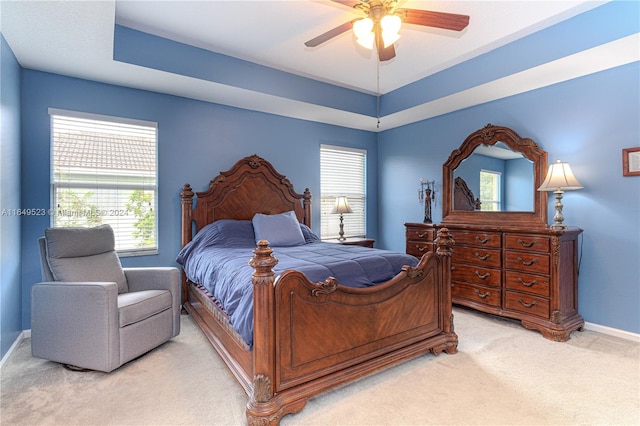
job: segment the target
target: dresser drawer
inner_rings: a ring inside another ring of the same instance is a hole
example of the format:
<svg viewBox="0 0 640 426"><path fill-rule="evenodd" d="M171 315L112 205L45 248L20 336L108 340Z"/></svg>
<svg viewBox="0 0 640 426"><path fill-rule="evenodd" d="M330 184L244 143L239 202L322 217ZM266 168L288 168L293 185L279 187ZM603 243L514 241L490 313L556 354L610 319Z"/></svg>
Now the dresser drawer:
<svg viewBox="0 0 640 426"><path fill-rule="evenodd" d="M429 242L422 241L416 240L407 240L406 245L406 253L420 258L425 253L434 250L434 244Z"/></svg>
<svg viewBox="0 0 640 426"><path fill-rule="evenodd" d="M433 242L435 238L435 232L434 228L430 227L428 228L416 226L406 226L406 240L419 240L424 241Z"/></svg>
<svg viewBox="0 0 640 426"><path fill-rule="evenodd" d="M452 283L452 295L453 297L472 301L496 307L500 307L501 303L501 291L497 288L492 288L479 286L458 282L457 281Z"/></svg>
<svg viewBox="0 0 640 426"><path fill-rule="evenodd" d="M456 245L465 245L490 248L501 248L501 233L465 231L451 231Z"/></svg>
<svg viewBox="0 0 640 426"><path fill-rule="evenodd" d="M550 241L549 237L535 235L519 234L506 234L504 245L505 249L525 250L529 252L548 253L549 249Z"/></svg>
<svg viewBox="0 0 640 426"><path fill-rule="evenodd" d="M505 304L504 308L507 310L516 311L538 316L544 318L549 318L549 303L548 299L536 296L529 295L517 292L505 291Z"/></svg>
<svg viewBox="0 0 640 426"><path fill-rule="evenodd" d="M505 269L513 269L530 273L544 274L549 275L549 256L547 255L530 253L528 252L506 251L505 254Z"/></svg>
<svg viewBox="0 0 640 426"><path fill-rule="evenodd" d="M470 265L455 263L452 268L452 281L462 281L467 283L478 284L494 287L500 287L501 283L501 269L495 269L485 268L474 265Z"/></svg>
<svg viewBox="0 0 640 426"><path fill-rule="evenodd" d="M541 276L528 274L517 271L507 271L505 274L505 288L511 290L515 290L532 294L535 294L546 297L550 297L549 284L549 278L545 276Z"/></svg>
<svg viewBox="0 0 640 426"><path fill-rule="evenodd" d="M456 245L452 248L454 252L453 257L453 261L457 263L461 262L464 263L468 263L485 267L501 268L501 251L498 249L487 249L472 247L465 247Z"/></svg>

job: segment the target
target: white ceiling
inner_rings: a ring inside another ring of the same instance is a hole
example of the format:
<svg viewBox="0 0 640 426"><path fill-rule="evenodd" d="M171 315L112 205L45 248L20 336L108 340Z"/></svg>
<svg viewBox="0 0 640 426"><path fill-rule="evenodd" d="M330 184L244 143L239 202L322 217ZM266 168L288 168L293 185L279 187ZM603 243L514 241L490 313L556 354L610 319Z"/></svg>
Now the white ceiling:
<svg viewBox="0 0 640 426"><path fill-rule="evenodd" d="M284 105L288 100L120 62L113 60L113 25L118 24L220 53L367 93L386 93L600 5L603 1L432 1L410 0L400 2L401 7L465 14L470 16L470 25L461 32L428 28L405 24L401 31L401 38L396 44L396 59L380 64L378 77L376 56L356 44L349 31L315 48L306 48L303 42L360 15L348 7L326 0L146 1L2 1L0 28L22 67L182 96L279 114L297 116L290 109L310 108L318 121L342 125L348 120L352 127L369 129L372 121L362 124L342 112L342 118L317 105Z"/></svg>
<svg viewBox="0 0 640 426"><path fill-rule="evenodd" d="M352 32L347 32L315 48L306 48L304 42L350 20L364 16L358 11L329 0L249 1L116 1L116 23L153 34L264 65L338 85L372 93L385 93L565 19L594 6L582 1L439 1L409 0L400 2L401 7L470 15L470 25L461 32L405 24L400 39L395 45L397 57L380 66L380 91L377 86L376 54L356 44Z"/></svg>

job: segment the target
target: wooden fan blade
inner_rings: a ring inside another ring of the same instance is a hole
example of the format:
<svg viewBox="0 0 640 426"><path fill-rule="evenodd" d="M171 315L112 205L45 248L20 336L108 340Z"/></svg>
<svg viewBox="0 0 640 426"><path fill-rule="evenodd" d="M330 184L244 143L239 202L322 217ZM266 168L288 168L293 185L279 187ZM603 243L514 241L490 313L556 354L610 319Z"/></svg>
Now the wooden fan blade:
<svg viewBox="0 0 640 426"><path fill-rule="evenodd" d="M362 3L358 0L331 0L331 1L342 4L349 7L353 7L360 3Z"/></svg>
<svg viewBox="0 0 640 426"><path fill-rule="evenodd" d="M385 48L384 46L384 42L382 38L382 33L381 29L378 24L375 29L375 42L377 49L379 59L381 62L390 60L396 56L395 51L394 45L392 44Z"/></svg>
<svg viewBox="0 0 640 426"><path fill-rule="evenodd" d="M439 12L411 9L398 9L399 14L406 14L406 15L403 21L406 23L460 31L465 28L469 22L469 15L463 15Z"/></svg>
<svg viewBox="0 0 640 426"><path fill-rule="evenodd" d="M396 55L393 43L389 46L385 48L382 44L378 49L378 53L379 59L382 62L387 61L393 59Z"/></svg>
<svg viewBox="0 0 640 426"><path fill-rule="evenodd" d="M352 20L330 30L304 43L308 47L315 47L351 29L355 20Z"/></svg>

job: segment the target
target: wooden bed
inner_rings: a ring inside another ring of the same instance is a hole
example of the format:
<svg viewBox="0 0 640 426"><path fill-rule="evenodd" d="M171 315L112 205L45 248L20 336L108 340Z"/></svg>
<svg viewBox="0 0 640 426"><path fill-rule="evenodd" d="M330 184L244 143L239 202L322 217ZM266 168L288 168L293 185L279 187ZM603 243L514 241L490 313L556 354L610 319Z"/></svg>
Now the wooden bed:
<svg viewBox="0 0 640 426"><path fill-rule="evenodd" d="M249 263L253 267L254 333L253 346L250 350L234 331L223 312L200 287L183 278L183 304L249 396L246 412L248 424L277 424L284 415L301 411L309 397L336 386L425 353L457 353L458 338L454 332L451 306L450 263L453 241L445 227L439 233L437 253L426 253L415 268L407 266L391 280L378 286L366 288L352 288L340 285L331 277L320 283L311 282L300 272L289 270L276 277L272 269L278 261L265 241L260 241ZM255 213L276 214L293 210L301 223L311 226L311 194L307 188L303 194L297 193L287 178L276 171L270 163L256 154L239 160L233 167L214 178L206 191L194 193L190 185L185 184L181 193L183 247L207 224L220 219L251 220Z"/></svg>

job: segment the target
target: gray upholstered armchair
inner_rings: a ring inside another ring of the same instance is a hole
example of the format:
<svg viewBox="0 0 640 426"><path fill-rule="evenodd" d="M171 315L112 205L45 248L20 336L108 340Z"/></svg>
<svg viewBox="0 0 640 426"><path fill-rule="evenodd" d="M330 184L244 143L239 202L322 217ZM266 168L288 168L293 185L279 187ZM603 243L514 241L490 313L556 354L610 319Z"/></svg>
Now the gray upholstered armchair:
<svg viewBox="0 0 640 426"><path fill-rule="evenodd" d="M122 268L116 252L113 230L108 224L91 228L50 228L45 230L45 236L39 239L43 281L32 286L31 323L31 339L33 356L80 368L109 372L178 335L180 330L180 275L178 269L173 267Z"/></svg>

